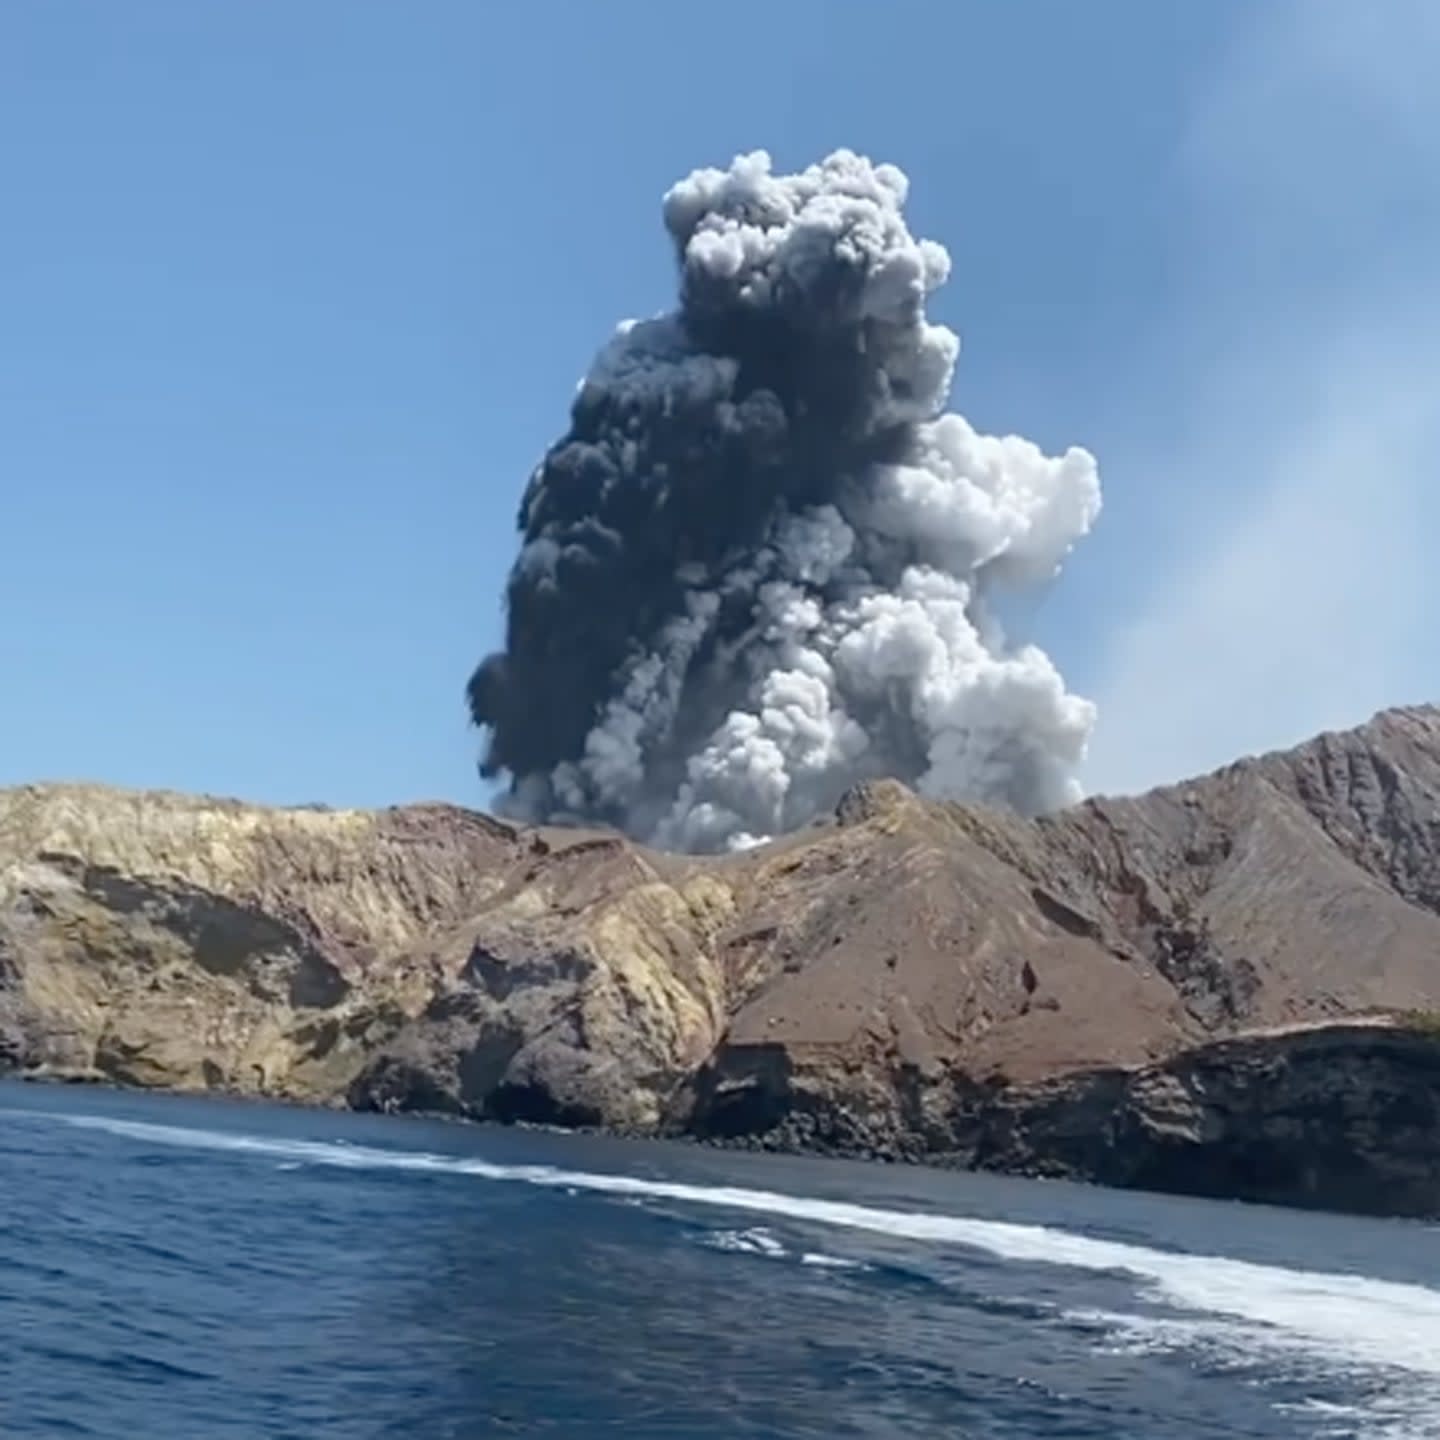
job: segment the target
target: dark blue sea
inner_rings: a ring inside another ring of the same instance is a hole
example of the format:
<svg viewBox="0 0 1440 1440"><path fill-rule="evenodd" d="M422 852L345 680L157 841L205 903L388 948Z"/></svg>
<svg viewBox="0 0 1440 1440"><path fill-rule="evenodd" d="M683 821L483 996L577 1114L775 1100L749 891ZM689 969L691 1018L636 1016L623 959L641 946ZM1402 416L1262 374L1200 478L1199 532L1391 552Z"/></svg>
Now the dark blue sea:
<svg viewBox="0 0 1440 1440"><path fill-rule="evenodd" d="M1219 1440L1223 1437L1440 1437L1440 1235L1434 1228L984 1177L208 1101L0 1084L0 1435L199 1440L263 1437L654 1437L658 1440L719 1440L723 1437L974 1437L980 1440Z"/></svg>

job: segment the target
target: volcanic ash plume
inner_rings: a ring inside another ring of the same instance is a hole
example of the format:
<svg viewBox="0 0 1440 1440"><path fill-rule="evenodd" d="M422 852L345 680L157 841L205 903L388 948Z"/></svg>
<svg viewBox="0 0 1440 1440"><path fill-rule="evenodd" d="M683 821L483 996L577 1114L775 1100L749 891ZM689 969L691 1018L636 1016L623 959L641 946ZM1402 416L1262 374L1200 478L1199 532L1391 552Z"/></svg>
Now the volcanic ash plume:
<svg viewBox="0 0 1440 1440"><path fill-rule="evenodd" d="M1049 458L1024 438L980 435L959 415L943 413L960 342L952 331L926 321L925 299L948 278L948 252L909 233L902 211L909 182L900 170L841 151L798 175L776 175L763 151L694 173L667 193L662 211L680 262L680 305L673 314L622 324L579 387L568 430L533 473L519 509L523 544L508 583L506 648L481 663L468 686L472 717L490 732L482 772L509 780L502 808L525 819L604 821L666 848L705 851L740 847L804 824L859 779L893 775L934 796L1004 804L1030 814L1070 803L1094 714L1037 647L1008 644L986 603L1000 588L1048 581L1100 511L1097 467L1084 449Z"/></svg>

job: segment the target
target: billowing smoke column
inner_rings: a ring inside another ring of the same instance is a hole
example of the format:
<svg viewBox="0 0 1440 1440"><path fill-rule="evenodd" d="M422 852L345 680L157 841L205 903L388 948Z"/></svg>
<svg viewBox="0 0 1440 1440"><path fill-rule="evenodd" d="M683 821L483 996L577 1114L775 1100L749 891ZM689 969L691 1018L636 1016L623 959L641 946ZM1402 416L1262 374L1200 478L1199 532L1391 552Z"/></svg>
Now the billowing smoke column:
<svg viewBox="0 0 1440 1440"><path fill-rule="evenodd" d="M577 391L569 430L533 473L519 512L523 545L509 580L506 648L483 661L469 683L471 714L490 733L481 772L509 779L502 809L527 819L604 821L664 847L701 851L740 847L804 824L859 779L895 775L929 794L1042 811L1070 802L1094 715L1038 648L1008 646L985 601L998 587L1047 581L1097 516L1101 500L1094 459L1080 448L1051 459L1025 439L982 435L944 408L960 343L952 331L926 321L925 300L949 275L947 251L910 235L902 213L908 182L900 170L841 151L796 176L775 175L763 151L690 175L664 197L664 220L678 251L681 279L678 311L620 328Z"/></svg>

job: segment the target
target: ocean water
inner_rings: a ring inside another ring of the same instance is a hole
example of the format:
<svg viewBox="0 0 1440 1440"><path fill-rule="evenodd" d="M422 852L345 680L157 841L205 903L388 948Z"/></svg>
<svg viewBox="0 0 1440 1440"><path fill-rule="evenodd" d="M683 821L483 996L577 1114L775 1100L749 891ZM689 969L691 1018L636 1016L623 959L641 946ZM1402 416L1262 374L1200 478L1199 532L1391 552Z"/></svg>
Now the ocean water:
<svg viewBox="0 0 1440 1440"><path fill-rule="evenodd" d="M1222 1437L1440 1437L1440 1232L1428 1227L984 1177L208 1101L0 1085L0 1436L225 1439L244 1437L690 1437L972 1437L989 1440L1218 1440Z"/></svg>

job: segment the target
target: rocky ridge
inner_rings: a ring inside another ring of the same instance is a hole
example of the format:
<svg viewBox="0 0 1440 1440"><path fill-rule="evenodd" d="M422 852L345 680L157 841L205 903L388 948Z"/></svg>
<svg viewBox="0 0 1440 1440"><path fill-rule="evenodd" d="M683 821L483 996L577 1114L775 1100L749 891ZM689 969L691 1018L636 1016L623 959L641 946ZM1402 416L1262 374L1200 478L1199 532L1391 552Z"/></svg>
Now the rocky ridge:
<svg viewBox="0 0 1440 1440"><path fill-rule="evenodd" d="M1440 833L1440 709L1387 711L1364 726L1133 799L1096 799L1040 822L921 800L891 781L849 794L831 822L742 855L707 859L655 854L608 833L520 828L448 806L414 806L376 812L265 809L219 800L83 786L33 786L0 792L0 1067L31 1075L267 1095L365 1108L442 1110L477 1118L578 1124L1090 1178L1112 1183L1420 1214L1440 1207Z"/></svg>

